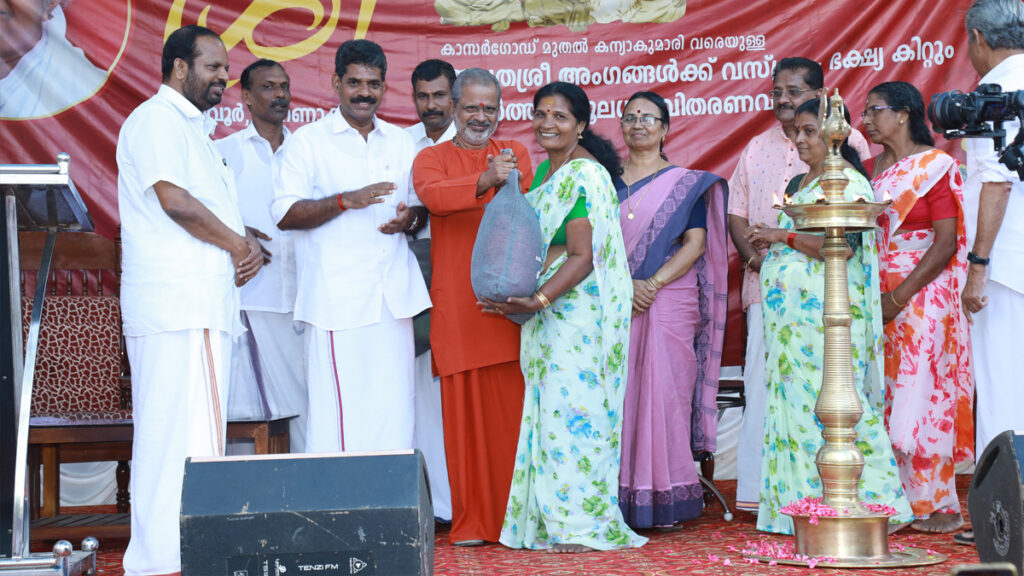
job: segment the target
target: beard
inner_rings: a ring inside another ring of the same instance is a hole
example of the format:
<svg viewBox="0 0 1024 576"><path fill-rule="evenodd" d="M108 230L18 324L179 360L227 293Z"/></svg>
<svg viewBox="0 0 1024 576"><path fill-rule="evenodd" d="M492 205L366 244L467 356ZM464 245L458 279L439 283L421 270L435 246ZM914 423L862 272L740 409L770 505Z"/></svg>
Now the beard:
<svg viewBox="0 0 1024 576"><path fill-rule="evenodd" d="M493 123L489 123L485 132L468 131L468 127L481 127L485 124L472 122L467 124L466 129L460 130L459 135L462 140L468 144L474 146L481 146L487 143L490 138L496 130L497 122Z"/></svg>
<svg viewBox="0 0 1024 576"><path fill-rule="evenodd" d="M205 111L221 102L223 90L226 87L226 83L219 80L204 84L197 74L190 70L185 80L183 87L183 95L201 111ZM215 88L221 88L220 94L214 91Z"/></svg>

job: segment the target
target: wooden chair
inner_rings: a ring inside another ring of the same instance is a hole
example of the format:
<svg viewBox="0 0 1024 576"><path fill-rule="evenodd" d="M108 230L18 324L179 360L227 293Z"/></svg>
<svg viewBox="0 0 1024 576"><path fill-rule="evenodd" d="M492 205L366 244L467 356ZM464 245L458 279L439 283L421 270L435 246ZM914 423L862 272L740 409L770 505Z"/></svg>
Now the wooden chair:
<svg viewBox="0 0 1024 576"><path fill-rule="evenodd" d="M117 461L117 515L102 515L103 529L89 531L89 535L101 537L127 537L129 528L129 461L131 457L131 404L130 381L121 328L121 312L119 298L119 244L90 232L58 234L40 328L40 338L34 382L29 438L30 516L34 522L33 536L45 540L46 526L59 516L60 488L60 463ZM23 232L19 234L24 332L27 336L39 263L45 238L45 232ZM78 524L90 519L74 518Z"/></svg>
<svg viewBox="0 0 1024 576"><path fill-rule="evenodd" d="M86 536L125 539L130 535L129 485L133 430L131 407L131 377L121 329L120 288L120 245L95 234L85 233L63 233L57 239L41 323L29 432L30 516L33 521L31 534L34 541L47 541L65 537L77 541ZM117 514L60 514L60 463L117 461ZM253 439L256 454L289 452L289 422L295 415L230 422L226 425L228 439ZM46 233L24 232L19 235L22 271L23 325L27 335L38 269Z"/></svg>

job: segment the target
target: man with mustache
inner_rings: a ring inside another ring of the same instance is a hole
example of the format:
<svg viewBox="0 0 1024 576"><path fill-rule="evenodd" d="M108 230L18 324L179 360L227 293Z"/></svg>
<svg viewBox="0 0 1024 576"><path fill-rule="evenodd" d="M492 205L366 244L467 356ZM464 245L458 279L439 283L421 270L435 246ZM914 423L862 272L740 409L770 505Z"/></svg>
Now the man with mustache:
<svg viewBox="0 0 1024 576"><path fill-rule="evenodd" d="M200 26L186 26L169 35L162 52L163 83L156 94L133 111L122 126L117 144L118 198L123 240L121 298L126 346L132 371L133 435L131 510L132 536L123 559L125 573L130 576L180 573L179 514L184 462L187 456L223 455L226 431L226 406L232 338L241 334L238 288L257 275L264 261L257 239L246 233L238 208L234 177L210 137L216 123L201 113L220 102L228 77L228 56L222 41L214 32Z"/></svg>
<svg viewBox="0 0 1024 576"><path fill-rule="evenodd" d="M416 144L417 152L436 143L454 138L456 133L455 127L452 121L454 108L451 98L451 90L456 76L454 68L450 63L437 59L429 59L417 65L412 74L413 99L417 115L421 122L406 129Z"/></svg>
<svg viewBox="0 0 1024 576"><path fill-rule="evenodd" d="M295 299L296 271L292 232L277 230L268 208L273 198L273 176L291 132L283 125L288 116L291 98L289 76L278 62L261 58L244 69L240 77L242 99L252 116L249 126L216 142L236 178L239 208L246 228L261 241L267 260L261 273L241 289L241 318L248 331L236 341L233 350L233 370L228 406L229 419L254 419L298 415L290 421L290 448L292 452L303 452L305 445L305 417L308 401L306 392L303 327L294 323L292 314Z"/></svg>
<svg viewBox="0 0 1024 576"><path fill-rule="evenodd" d="M431 344L435 370L440 377L445 446L451 488L453 521L450 537L455 545L469 546L498 541L508 499L523 405L524 382L519 363L520 327L504 317L484 314L477 305L470 281L470 266L473 247L485 206L518 166L522 191L527 191L533 176L530 157L525 147L516 141L491 139L499 119L501 86L491 72L473 67L458 75L452 89L456 134L455 138L423 150L415 160L413 174L416 190L432 216L432 297Z"/></svg>
<svg viewBox="0 0 1024 576"><path fill-rule="evenodd" d="M280 230L294 230L297 273L295 320L306 323L308 402L306 452L405 449L413 447L414 415L414 351L412 317L431 305L424 282L406 237L424 226L427 215L411 186L410 176L415 150L412 139L405 131L378 118L375 114L385 93L386 58L380 46L364 39L344 42L337 51L332 82L341 104L322 119L296 130L288 142L276 176L271 213Z"/></svg>
<svg viewBox="0 0 1024 576"><path fill-rule="evenodd" d="M432 356L428 346L415 360L415 445L423 453L429 475L431 496L435 518L448 523L451 519L451 498L444 445L440 387L432 372ZM450 63L437 59L429 59L417 65L411 76L415 109L421 122L405 129L415 141L416 153L439 142L451 140L457 134L451 117L454 109L451 98L451 91L456 75L453 67ZM430 316L428 311L414 318L417 337L417 351L423 346L423 335L429 330ZM419 232L418 239L428 239L430 235L429 220L428 225Z"/></svg>
<svg viewBox="0 0 1024 576"><path fill-rule="evenodd" d="M767 391L763 321L760 302L759 271L763 257L746 238L746 231L752 226L777 227L778 211L772 206L782 199L787 183L795 176L806 172L808 168L799 158L792 139L795 135L795 109L806 101L823 96L823 72L820 64L806 58L792 57L780 60L773 72L773 88L769 94L773 99L775 115L778 123L753 138L744 149L729 183L729 230L745 269L742 290L742 304L747 316L748 337L743 374L746 404L743 415L737 455L737 508L757 513L758 508L765 402ZM864 159L869 157L867 142L857 130L853 130L848 141Z"/></svg>

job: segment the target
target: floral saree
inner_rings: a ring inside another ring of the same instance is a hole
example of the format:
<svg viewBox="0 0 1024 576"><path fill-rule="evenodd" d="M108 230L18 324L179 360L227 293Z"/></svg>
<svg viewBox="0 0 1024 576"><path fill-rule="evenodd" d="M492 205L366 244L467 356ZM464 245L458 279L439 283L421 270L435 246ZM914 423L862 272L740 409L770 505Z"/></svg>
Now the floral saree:
<svg viewBox="0 0 1024 576"><path fill-rule="evenodd" d="M632 288L618 216L618 202L608 172L593 160L573 159L526 196L538 214L547 252L553 236L581 194L585 194L588 217L593 230L593 270L586 278L522 326L521 363L526 384L522 422L511 489L500 541L513 548L546 549L558 544L578 544L601 550L641 546L647 540L633 532L623 520L617 497L620 456L621 414L626 386ZM543 272L537 286L543 285L567 261L564 253Z"/></svg>

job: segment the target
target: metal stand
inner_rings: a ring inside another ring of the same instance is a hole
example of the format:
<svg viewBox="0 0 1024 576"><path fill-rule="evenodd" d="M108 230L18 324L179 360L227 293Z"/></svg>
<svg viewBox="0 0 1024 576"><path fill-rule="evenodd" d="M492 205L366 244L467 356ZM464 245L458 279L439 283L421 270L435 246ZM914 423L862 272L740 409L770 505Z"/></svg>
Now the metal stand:
<svg viewBox="0 0 1024 576"><path fill-rule="evenodd" d="M93 231L93 223L69 176L70 157L65 153L60 153L56 165L0 165L0 193L3 197L3 210L6 245L7 282L0 288L5 294L9 312L10 340L4 339L5 349L9 348L14 363L0 375L0 392L5 402L13 395L13 410L7 409L0 417L5 423L15 421L17 429L13 464L8 460L3 461L2 471L5 484L9 479L14 488L10 515L0 519L0 527L11 536L9 553L0 558L0 574L73 576L95 574L98 540L90 537L82 541L82 551L75 552L69 541L61 540L55 545L52 554L30 554L27 476L26 471L31 400L41 318L51 262L58 230ZM22 348L21 296L19 286L20 268L18 242L18 230L46 230L47 236L37 280L34 304L24 354Z"/></svg>

